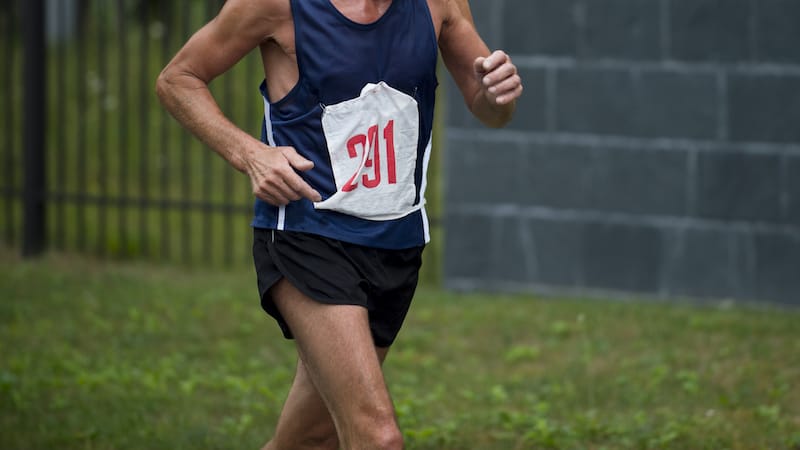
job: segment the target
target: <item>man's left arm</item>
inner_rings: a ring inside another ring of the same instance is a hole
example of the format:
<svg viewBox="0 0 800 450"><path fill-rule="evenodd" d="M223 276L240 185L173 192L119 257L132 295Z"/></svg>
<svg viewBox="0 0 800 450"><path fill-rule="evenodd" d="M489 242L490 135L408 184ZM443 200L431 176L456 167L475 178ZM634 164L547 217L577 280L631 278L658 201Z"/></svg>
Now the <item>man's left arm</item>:
<svg viewBox="0 0 800 450"><path fill-rule="evenodd" d="M523 89L521 79L510 57L501 50L491 52L478 34L471 19L471 14L467 0L445 0L443 21L439 40L440 48L444 62L459 88L470 111L487 126L499 128L507 124L511 119L515 108L516 100L521 94Z"/></svg>

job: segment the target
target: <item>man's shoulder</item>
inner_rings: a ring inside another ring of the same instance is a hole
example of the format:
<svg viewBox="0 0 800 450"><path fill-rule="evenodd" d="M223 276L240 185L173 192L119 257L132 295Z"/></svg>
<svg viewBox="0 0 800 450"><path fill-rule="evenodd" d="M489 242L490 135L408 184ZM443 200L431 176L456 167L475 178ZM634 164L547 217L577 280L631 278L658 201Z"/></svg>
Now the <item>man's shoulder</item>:
<svg viewBox="0 0 800 450"><path fill-rule="evenodd" d="M276 21L291 19L291 0L227 0L226 6L231 6L241 11L245 11L249 14L255 17Z"/></svg>
<svg viewBox="0 0 800 450"><path fill-rule="evenodd" d="M428 5L434 20L439 23L437 25L445 24L457 20L465 18L472 22L469 0L427 0Z"/></svg>
<svg viewBox="0 0 800 450"><path fill-rule="evenodd" d="M283 16L291 16L291 0L256 0L254 1L259 4L255 7L261 10L258 12L267 13L272 15Z"/></svg>
<svg viewBox="0 0 800 450"><path fill-rule="evenodd" d="M435 13L439 13L445 11L446 7L450 0L427 0L428 5L431 12Z"/></svg>

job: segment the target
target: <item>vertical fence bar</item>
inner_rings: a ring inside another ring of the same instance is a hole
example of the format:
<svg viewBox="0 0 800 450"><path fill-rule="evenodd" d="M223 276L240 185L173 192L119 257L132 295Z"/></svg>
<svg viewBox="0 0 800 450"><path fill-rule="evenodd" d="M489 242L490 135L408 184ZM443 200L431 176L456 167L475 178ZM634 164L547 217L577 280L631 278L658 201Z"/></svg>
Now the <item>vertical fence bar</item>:
<svg viewBox="0 0 800 450"><path fill-rule="evenodd" d="M258 91L257 87L258 87L255 76L260 69L256 63L259 61L258 52L253 51L246 58L245 64L246 64L246 78L245 98L247 101L242 102L244 110L244 118L247 124L248 129L255 129L257 118L251 105L251 100L256 101L260 100L255 95Z"/></svg>
<svg viewBox="0 0 800 450"><path fill-rule="evenodd" d="M65 199L59 195L65 193L66 173L66 153L65 148L67 144L65 120L66 116L64 96L66 91L66 82L65 77L66 71L65 60L67 28L67 23L68 14L63 2L57 2L55 15L57 19L57 34L59 38L59 44L56 48L56 69L51 72L56 79L56 88L55 99L57 123L55 124L56 132L55 155L56 165L55 196L48 197L55 199L56 205L55 248L64 249L66 240L65 233Z"/></svg>
<svg viewBox="0 0 800 450"><path fill-rule="evenodd" d="M15 19L16 13L15 8L16 2L11 2L7 19L7 36L4 36L4 60L7 64L6 69L2 71L6 78L2 86L8 86L5 90L5 115L7 122L5 137L5 168L3 185L5 189L3 193L4 200L5 240L10 246L15 240L15 234L16 224L14 207L17 195L15 183L16 179L14 167L15 163L15 147L16 127L14 126L16 117L15 110L15 101L14 94L17 68L15 50Z"/></svg>
<svg viewBox="0 0 800 450"><path fill-rule="evenodd" d="M86 51L85 45L86 39L87 18L83 17L83 10L79 14L81 24L78 28L78 34L76 44L76 58L75 81L77 93L77 109L74 119L77 130L76 143L77 186L76 207L76 225L77 247L79 251L86 251L86 212L85 197L87 193L87 175L86 171L87 149L87 131L86 120L87 116L86 79L87 74Z"/></svg>
<svg viewBox="0 0 800 450"><path fill-rule="evenodd" d="M43 130L46 126L46 81L45 77L46 59L44 36L45 23L44 16L44 0L27 0L23 5L24 39L25 56L24 73L25 85L24 120L24 220L22 254L27 257L40 255L45 247L45 194L46 190L45 167L45 142Z"/></svg>
<svg viewBox="0 0 800 450"><path fill-rule="evenodd" d="M233 235L232 212L223 212L223 235L227 238L222 240L223 246L223 261L226 266L230 265L232 261L232 242L228 239ZM225 82L223 96L224 110L232 119L234 118L232 104L232 85L233 78L229 76L223 81ZM232 171L225 167L223 167L223 198L221 203L225 204L233 201L232 188Z"/></svg>
<svg viewBox="0 0 800 450"><path fill-rule="evenodd" d="M149 36L148 32L149 20L149 8L150 2L144 2L141 8L141 38L140 59L142 66L140 72L140 112L139 131L140 136L139 195L139 212L140 216L139 233L142 240L141 248L144 256L149 256L148 238L149 230L147 208L150 204L149 199L148 166L149 159L148 154L149 150L148 146L149 114L149 96L145 94L151 88L147 75L149 71Z"/></svg>
<svg viewBox="0 0 800 450"><path fill-rule="evenodd" d="M98 164L97 169L98 184L100 190L99 201L97 205L98 231L97 235L96 250L98 254L107 254L108 247L107 242L107 224L109 191L108 186L108 155L106 143L107 130L106 115L106 101L108 94L106 37L107 1L98 1L96 36L97 42L97 60L98 74L100 81L100 91L96 106L98 114L97 137L97 143L96 147Z"/></svg>
<svg viewBox="0 0 800 450"><path fill-rule="evenodd" d="M190 144L190 137L188 132L182 129L180 147L181 172L181 196L183 201L187 201L190 199L192 175L194 171L189 158ZM181 247L182 259L184 263L189 263L192 259L190 250L192 230L190 214L190 208L183 208L181 211ZM180 29L181 42L185 42L188 38L191 32L190 27L191 27L190 18L192 14L191 6L193 5L182 2L183 11Z"/></svg>
<svg viewBox="0 0 800 450"><path fill-rule="evenodd" d="M203 201L200 203L205 205L203 208L203 223L201 244L203 247L203 259L206 264L210 263L212 258L211 250L213 245L212 238L212 219L211 208L208 203L211 197L211 190L212 172L211 174L212 162L210 152L206 150L203 155L202 180L201 178L202 188L202 195ZM207 20L213 15L213 6L214 0L206 0L204 19Z"/></svg>
<svg viewBox="0 0 800 450"><path fill-rule="evenodd" d="M119 180L119 196L121 200L119 204L118 219L120 250L123 255L128 249L128 242L127 201L129 197L128 186L128 100L128 71L127 22L128 18L125 12L125 0L117 0L117 18L118 46L117 57L119 84L119 99L118 146L119 170L118 174Z"/></svg>
<svg viewBox="0 0 800 450"><path fill-rule="evenodd" d="M159 169L160 180L159 181L161 194L166 201L171 197L172 193L169 184L169 171L171 170L170 163L169 126L168 117L162 108L160 116L161 117L160 126ZM172 27L171 21L172 17L171 11L174 6L170 3L163 2L159 4L159 19L163 25L165 34L161 40L162 44L161 51L161 67L167 64L170 54ZM159 210L160 220L160 241L161 245L160 254L163 260L169 259L171 255L171 239L168 218L169 218L170 208L164 207Z"/></svg>

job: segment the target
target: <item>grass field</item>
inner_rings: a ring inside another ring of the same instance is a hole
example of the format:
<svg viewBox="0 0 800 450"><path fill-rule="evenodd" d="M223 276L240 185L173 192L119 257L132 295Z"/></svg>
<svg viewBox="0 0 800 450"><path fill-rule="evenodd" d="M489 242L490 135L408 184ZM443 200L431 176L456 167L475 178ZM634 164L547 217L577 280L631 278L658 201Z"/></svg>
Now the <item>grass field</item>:
<svg viewBox="0 0 800 450"><path fill-rule="evenodd" d="M422 287L406 326L387 362L386 372L409 449L800 449L800 311L729 305L701 306L498 295L458 295ZM145 265L107 264L75 257L51 256L39 262L21 262L8 251L0 253L0 448L6 450L67 449L256 449L269 437L292 376L294 351L258 307L252 272L226 273Z"/></svg>

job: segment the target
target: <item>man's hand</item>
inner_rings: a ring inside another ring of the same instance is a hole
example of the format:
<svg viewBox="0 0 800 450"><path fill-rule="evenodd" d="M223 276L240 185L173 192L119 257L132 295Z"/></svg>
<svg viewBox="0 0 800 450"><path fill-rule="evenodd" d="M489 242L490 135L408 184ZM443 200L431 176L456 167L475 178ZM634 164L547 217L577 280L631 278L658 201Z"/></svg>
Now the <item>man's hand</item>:
<svg viewBox="0 0 800 450"><path fill-rule="evenodd" d="M260 199L274 206L284 206L290 202L306 198L315 202L321 201L321 195L300 177L296 171L307 171L314 167L313 162L299 155L293 147L267 147L263 146L251 152L245 163L244 170L250 178L254 195Z"/></svg>
<svg viewBox="0 0 800 450"><path fill-rule="evenodd" d="M512 63L511 58L501 50L497 50L487 57L480 57L476 58L473 64L474 72L480 83L484 94L491 105L499 106L511 104L521 95L523 88L516 66Z"/></svg>

